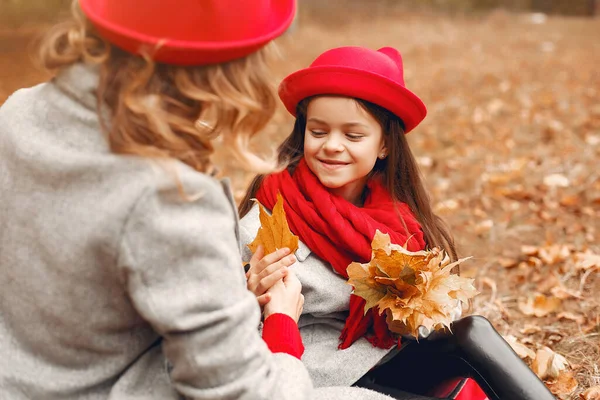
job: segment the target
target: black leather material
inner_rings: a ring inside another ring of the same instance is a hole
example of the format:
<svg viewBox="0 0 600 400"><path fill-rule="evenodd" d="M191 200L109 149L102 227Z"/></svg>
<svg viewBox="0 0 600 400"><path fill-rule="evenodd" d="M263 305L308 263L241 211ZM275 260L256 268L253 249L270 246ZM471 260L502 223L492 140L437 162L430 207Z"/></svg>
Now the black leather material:
<svg viewBox="0 0 600 400"><path fill-rule="evenodd" d="M428 339L411 343L404 348L391 360L368 373L377 384L395 387L413 393L424 394L444 380L455 377L472 377L486 393L490 400L556 400L544 384L518 356L487 319L480 316L470 316L452 323L452 332L435 332Z"/></svg>
<svg viewBox="0 0 600 400"><path fill-rule="evenodd" d="M430 342L444 351L449 352L463 359L472 369L471 377L475 379L491 400L555 400L555 398L546 386L520 358L494 328L488 320L480 316L470 316L452 323L452 333L441 333L431 338Z"/></svg>

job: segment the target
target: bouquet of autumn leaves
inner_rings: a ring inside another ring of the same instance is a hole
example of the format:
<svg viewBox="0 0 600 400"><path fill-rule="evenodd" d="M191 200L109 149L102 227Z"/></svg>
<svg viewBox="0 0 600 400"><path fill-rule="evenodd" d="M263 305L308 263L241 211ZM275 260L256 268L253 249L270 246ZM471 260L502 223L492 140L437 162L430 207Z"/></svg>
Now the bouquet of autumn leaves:
<svg viewBox="0 0 600 400"><path fill-rule="evenodd" d="M451 272L453 268L468 258L452 262L445 252L437 248L425 251L411 252L399 245L391 244L389 235L376 231L372 244L372 259L366 264L354 262L348 266L347 271L349 278L348 283L354 287L354 294L366 300L365 313L373 307L377 306L380 314L386 313L386 318L389 329L393 332L401 334L410 334L418 338L418 327L423 326L430 331L451 326L453 312L459 302L466 303L478 293L473 286L473 279L463 278ZM263 206L259 204L261 226L253 242L248 245L253 254L259 245L263 245L266 255L286 246L293 252L298 248L298 238L289 229L283 205L283 198L279 193L272 214L268 215Z"/></svg>
<svg viewBox="0 0 600 400"><path fill-rule="evenodd" d="M473 280L452 273L453 268L468 258L450 262L450 258L444 251L437 248L415 252L411 252L399 245L390 243L390 236L377 230L372 242L372 259L367 263L363 264L356 262L351 263L346 270L349 276L348 283L354 287L354 294L366 300L365 313L376 305L381 316L385 311L388 327L393 332L418 337L418 330L421 325L430 331L451 327L453 313L459 302L466 304L478 293L473 285Z"/></svg>

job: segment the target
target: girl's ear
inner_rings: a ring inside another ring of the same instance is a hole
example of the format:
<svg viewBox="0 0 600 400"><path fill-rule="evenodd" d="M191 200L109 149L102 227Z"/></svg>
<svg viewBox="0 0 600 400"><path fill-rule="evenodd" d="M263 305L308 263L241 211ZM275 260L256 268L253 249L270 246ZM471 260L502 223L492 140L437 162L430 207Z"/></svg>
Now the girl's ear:
<svg viewBox="0 0 600 400"><path fill-rule="evenodd" d="M388 151L385 139L382 141L378 155L379 158L381 159L385 159L386 156L387 158Z"/></svg>

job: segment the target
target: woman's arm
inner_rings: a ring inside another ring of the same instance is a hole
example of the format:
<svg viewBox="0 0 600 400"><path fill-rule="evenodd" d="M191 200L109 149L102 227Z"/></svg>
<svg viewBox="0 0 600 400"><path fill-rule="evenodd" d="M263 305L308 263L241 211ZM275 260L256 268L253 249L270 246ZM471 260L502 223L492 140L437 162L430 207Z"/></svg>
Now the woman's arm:
<svg viewBox="0 0 600 400"><path fill-rule="evenodd" d="M179 175L187 193L200 194L199 201L185 202L180 199L174 182L160 188L147 190L138 201L123 229L119 262L127 290L135 307L163 338L163 351L174 367L171 374L174 387L184 396L196 399L303 399L307 397L312 385L305 369L297 358L283 353L273 354L258 333L260 310L255 297L247 290L235 233L235 210L219 182L201 174L184 171L186 176Z"/></svg>

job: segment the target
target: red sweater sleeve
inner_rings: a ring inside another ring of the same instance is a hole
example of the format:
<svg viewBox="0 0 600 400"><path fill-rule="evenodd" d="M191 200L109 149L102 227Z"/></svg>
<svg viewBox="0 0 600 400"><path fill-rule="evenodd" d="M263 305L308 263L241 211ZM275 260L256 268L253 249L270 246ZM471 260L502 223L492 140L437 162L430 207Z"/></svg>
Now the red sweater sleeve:
<svg viewBox="0 0 600 400"><path fill-rule="evenodd" d="M299 359L301 358L304 351L304 348L297 324L290 316L284 314L279 313L270 315L264 322L262 337L271 351L275 353L283 352L291 355Z"/></svg>

